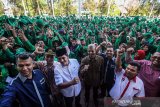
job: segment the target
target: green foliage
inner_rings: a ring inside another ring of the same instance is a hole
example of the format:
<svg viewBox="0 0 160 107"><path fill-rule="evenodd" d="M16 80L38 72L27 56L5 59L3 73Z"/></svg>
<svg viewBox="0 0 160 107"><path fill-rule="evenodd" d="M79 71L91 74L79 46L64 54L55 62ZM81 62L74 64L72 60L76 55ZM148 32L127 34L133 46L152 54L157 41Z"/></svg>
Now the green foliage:
<svg viewBox="0 0 160 107"><path fill-rule="evenodd" d="M56 17L57 16L61 16L66 15L77 14L77 5L73 5L73 0L54 0L54 11L52 11L52 9L51 0L13 0L9 0L10 3L12 7L11 6L14 15L24 15L24 7L22 3L22 1L24 1L25 9L27 11L27 15L29 16L33 16L46 14L51 15L54 13ZM85 11L89 11L91 15L107 15L109 8L109 16L117 16L121 14L121 12L119 9L118 5L116 5L116 1L118 0L96 0L96 3L95 0L85 0L84 4L83 2L83 7ZM128 12L126 15L127 16L134 16L138 15L147 16L151 15L152 16L159 16L160 14L160 2L156 1L158 0L153 0L151 3L150 0L132 0L135 1L139 1L140 5L135 8L130 2L131 5L129 5L126 8ZM0 0L0 15L4 14L4 7L2 2ZM109 7L109 3L111 2L110 9ZM133 5L134 3L136 7L136 5L134 2ZM153 12L152 10L153 7ZM124 0L126 1L128 0Z"/></svg>
<svg viewBox="0 0 160 107"><path fill-rule="evenodd" d="M28 13L29 16L32 16L39 15L38 8L39 5L40 13L41 14L42 14L46 12L48 12L49 15L50 11L47 10L49 10L47 4L48 3L44 0L24 0L24 2L25 8ZM14 16L15 15L24 15L24 6L23 8L22 0L10 0L10 3L13 4L12 8Z"/></svg>
<svg viewBox="0 0 160 107"><path fill-rule="evenodd" d="M10 3L13 4L12 9L14 15L23 15L24 11L22 4L23 3L19 1L21 0L10 0Z"/></svg>
<svg viewBox="0 0 160 107"><path fill-rule="evenodd" d="M86 2L84 2L83 6L86 11L90 11L90 12L93 16L95 14L96 6L96 2L95 4L94 0L86 0Z"/></svg>
<svg viewBox="0 0 160 107"><path fill-rule="evenodd" d="M107 9L108 6L107 1L102 1L104 2L100 2L98 6L98 8L101 14L104 15L107 13L108 7Z"/></svg>
<svg viewBox="0 0 160 107"><path fill-rule="evenodd" d="M141 5L138 10L137 13L138 11L139 15L145 16L149 16L150 9L151 7L151 2L150 4L149 0L146 2L144 3L146 4Z"/></svg>
<svg viewBox="0 0 160 107"><path fill-rule="evenodd" d="M55 16L64 15L76 14L77 12L77 7L72 5L72 0L62 0L55 2L54 6Z"/></svg>
<svg viewBox="0 0 160 107"><path fill-rule="evenodd" d="M110 12L110 16L119 16L120 15L120 11L117 6L113 3L111 6Z"/></svg>
<svg viewBox="0 0 160 107"><path fill-rule="evenodd" d="M3 5L1 1L0 4L0 16L4 14Z"/></svg>
<svg viewBox="0 0 160 107"><path fill-rule="evenodd" d="M135 9L131 9L128 13L127 15L130 16L134 16L138 15L143 16L149 16L151 12L151 9L154 3L153 12L152 10L152 15L158 16L160 13L160 4L157 0L153 0L151 3L150 0L145 0L145 2L140 5L138 9L137 7L136 11Z"/></svg>
<svg viewBox="0 0 160 107"><path fill-rule="evenodd" d="M84 9L87 11L89 11L93 14L91 15L97 15L97 14L95 14L95 10L98 14L99 12L101 15L107 15L109 4L108 0L105 0L101 1L103 0L98 0L96 4L94 1L95 0L86 0L86 2L84 2L83 7L84 5ZM118 8L115 3L115 0L112 0L110 8L110 12L109 16L116 16L120 14L120 10Z"/></svg>

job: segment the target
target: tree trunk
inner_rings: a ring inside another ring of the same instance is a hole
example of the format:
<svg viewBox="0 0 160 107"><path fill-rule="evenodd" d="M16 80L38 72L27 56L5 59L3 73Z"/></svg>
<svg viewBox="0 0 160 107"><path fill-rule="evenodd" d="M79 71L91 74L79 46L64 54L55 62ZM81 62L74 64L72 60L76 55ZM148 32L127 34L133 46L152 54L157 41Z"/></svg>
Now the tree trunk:
<svg viewBox="0 0 160 107"><path fill-rule="evenodd" d="M34 10L34 15L36 15L37 11L37 4L35 0L32 0L32 6Z"/></svg>
<svg viewBox="0 0 160 107"><path fill-rule="evenodd" d="M155 8L155 1L152 5L151 10L149 15L149 19L150 18L153 12L154 6Z"/></svg>
<svg viewBox="0 0 160 107"><path fill-rule="evenodd" d="M24 0L22 0L22 3L24 11L24 15L26 16L27 15L25 5Z"/></svg>
<svg viewBox="0 0 160 107"><path fill-rule="evenodd" d="M41 15L41 13L39 4L38 0L36 0L36 4L37 4L36 10L37 10L39 15Z"/></svg>
<svg viewBox="0 0 160 107"><path fill-rule="evenodd" d="M30 15L30 11L28 3L28 0L26 0L26 5L29 16Z"/></svg>
<svg viewBox="0 0 160 107"><path fill-rule="evenodd" d="M48 9L50 10L50 0L47 0Z"/></svg>
<svg viewBox="0 0 160 107"><path fill-rule="evenodd" d="M107 15L107 17L110 13L110 9L112 2L112 0L108 0L109 2L108 10Z"/></svg>
<svg viewBox="0 0 160 107"><path fill-rule="evenodd" d="M51 6L52 16L54 16L54 1L52 0L50 2Z"/></svg>

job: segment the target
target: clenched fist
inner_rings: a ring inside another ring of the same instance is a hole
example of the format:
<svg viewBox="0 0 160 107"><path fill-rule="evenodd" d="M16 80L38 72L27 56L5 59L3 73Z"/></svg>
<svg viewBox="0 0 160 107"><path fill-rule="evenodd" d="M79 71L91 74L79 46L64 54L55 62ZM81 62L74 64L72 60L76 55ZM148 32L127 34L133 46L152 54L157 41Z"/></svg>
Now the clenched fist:
<svg viewBox="0 0 160 107"><path fill-rule="evenodd" d="M78 84L80 81L79 77L75 77L72 81L72 85Z"/></svg>

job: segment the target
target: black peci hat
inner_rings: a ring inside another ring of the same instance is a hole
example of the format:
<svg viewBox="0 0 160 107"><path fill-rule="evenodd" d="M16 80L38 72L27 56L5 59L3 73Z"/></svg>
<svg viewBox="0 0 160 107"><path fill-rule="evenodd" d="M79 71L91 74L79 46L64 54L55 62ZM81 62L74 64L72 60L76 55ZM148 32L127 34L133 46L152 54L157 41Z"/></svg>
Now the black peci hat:
<svg viewBox="0 0 160 107"><path fill-rule="evenodd" d="M64 55L68 53L67 52L65 48L61 48L61 49L56 50L56 56L59 57Z"/></svg>

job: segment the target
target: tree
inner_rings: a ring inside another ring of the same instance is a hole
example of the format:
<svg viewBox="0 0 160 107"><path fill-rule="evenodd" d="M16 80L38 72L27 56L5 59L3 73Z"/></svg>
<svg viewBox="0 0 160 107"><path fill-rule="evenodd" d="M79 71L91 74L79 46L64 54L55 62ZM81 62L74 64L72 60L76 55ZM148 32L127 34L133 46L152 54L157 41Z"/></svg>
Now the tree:
<svg viewBox="0 0 160 107"><path fill-rule="evenodd" d="M155 11L154 15L159 16L160 14L160 1L156 3L154 10L156 10L156 13Z"/></svg>
<svg viewBox="0 0 160 107"><path fill-rule="evenodd" d="M107 0L104 0L100 2L98 6L99 12L100 10L101 15L105 15L106 14L108 9L107 10L108 5Z"/></svg>
<svg viewBox="0 0 160 107"><path fill-rule="evenodd" d="M13 14L15 15L19 15L23 14L24 16L24 10L22 2L21 2L18 0L11 0L9 1L12 5Z"/></svg>
<svg viewBox="0 0 160 107"><path fill-rule="evenodd" d="M118 1L120 0L116 0L116 4L118 7L122 15L124 15L129 16L134 14L137 9L138 11L138 9L140 5L140 1L138 0L121 0L121 2Z"/></svg>
<svg viewBox="0 0 160 107"><path fill-rule="evenodd" d="M83 5L84 5L84 9L87 11L90 11L92 15L96 15L95 12L100 13L101 13L101 15L113 16L121 14L120 13L120 12L116 4L115 5L115 0L97 0L97 2L94 2L94 0L86 0Z"/></svg>
<svg viewBox="0 0 160 107"><path fill-rule="evenodd" d="M159 16L160 12L160 4L159 0L85 0L83 4L83 6L84 10L92 14L93 15L101 15L116 16L121 14L125 14L127 16L134 16L138 15L147 16ZM25 15L25 13L29 16L33 16L46 14L53 15L55 14L55 16L64 15L77 14L77 4L73 5L73 0L0 0L0 15L2 15L4 13L5 7L3 4L4 1L10 2L9 3L14 15Z"/></svg>
<svg viewBox="0 0 160 107"><path fill-rule="evenodd" d="M0 15L3 15L4 13L4 7L2 2L0 0Z"/></svg>
<svg viewBox="0 0 160 107"><path fill-rule="evenodd" d="M160 2L159 4L158 0L152 0L151 5L149 17L150 16L153 14L153 15L157 15L158 16L160 12L159 13L160 7Z"/></svg>
<svg viewBox="0 0 160 107"><path fill-rule="evenodd" d="M93 16L95 13L96 7L95 9L96 5L96 2L95 4L94 0L86 0L83 4L83 5L85 11L90 11Z"/></svg>
<svg viewBox="0 0 160 107"><path fill-rule="evenodd" d="M110 8L110 14L108 15L113 16L120 16L120 12L121 13L118 7L115 2L115 0L113 0L113 1Z"/></svg>
<svg viewBox="0 0 160 107"><path fill-rule="evenodd" d="M62 0L55 2L54 7L55 7L54 10L55 8L55 13L56 17L58 15L65 15L66 16L72 14L77 14L77 7L72 5L72 0Z"/></svg>
<svg viewBox="0 0 160 107"><path fill-rule="evenodd" d="M26 9L28 15L31 16L40 15L44 13L49 11L47 4L48 3L44 0L21 0L21 3L20 0L9 0L12 5L12 8L14 15L24 15ZM24 1L24 6L23 4ZM24 9L25 6L25 11Z"/></svg>
<svg viewBox="0 0 160 107"><path fill-rule="evenodd" d="M120 7L119 8L121 12L122 13L123 13L127 16L137 16L135 15L149 16L153 14L153 15L158 16L160 12L159 9L160 11L160 2L159 4L158 0L123 0L125 1L121 4L116 6Z"/></svg>
<svg viewBox="0 0 160 107"><path fill-rule="evenodd" d="M147 16L151 15L152 17L152 15L157 16L160 14L160 2L159 4L158 0L151 0L153 1L148 0L142 1L144 0L140 1L142 2L137 12L138 14L143 16Z"/></svg>

